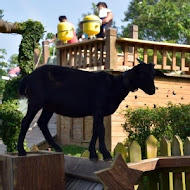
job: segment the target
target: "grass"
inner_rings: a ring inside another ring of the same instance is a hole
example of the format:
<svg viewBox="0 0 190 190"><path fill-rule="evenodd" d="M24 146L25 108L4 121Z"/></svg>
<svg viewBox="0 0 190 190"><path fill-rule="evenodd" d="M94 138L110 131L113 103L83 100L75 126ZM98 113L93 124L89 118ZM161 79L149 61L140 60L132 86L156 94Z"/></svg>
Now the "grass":
<svg viewBox="0 0 190 190"><path fill-rule="evenodd" d="M78 157L80 157L83 152L89 148L80 147L82 146L70 145L63 145L62 148L65 155L73 156Z"/></svg>

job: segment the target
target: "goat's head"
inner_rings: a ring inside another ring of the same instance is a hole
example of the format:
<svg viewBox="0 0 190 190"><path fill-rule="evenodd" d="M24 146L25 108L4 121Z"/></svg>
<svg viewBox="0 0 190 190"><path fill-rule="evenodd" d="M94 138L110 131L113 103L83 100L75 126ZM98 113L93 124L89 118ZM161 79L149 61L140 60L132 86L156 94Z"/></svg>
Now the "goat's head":
<svg viewBox="0 0 190 190"><path fill-rule="evenodd" d="M130 74L132 74L132 77L130 77L130 85L133 92L139 88L149 95L153 95L155 93L155 89L154 80L155 76L165 76L161 71L154 69L154 64L152 63L147 64L142 61L138 59L136 60L138 60L140 64L134 67L133 67L132 71L134 71Z"/></svg>

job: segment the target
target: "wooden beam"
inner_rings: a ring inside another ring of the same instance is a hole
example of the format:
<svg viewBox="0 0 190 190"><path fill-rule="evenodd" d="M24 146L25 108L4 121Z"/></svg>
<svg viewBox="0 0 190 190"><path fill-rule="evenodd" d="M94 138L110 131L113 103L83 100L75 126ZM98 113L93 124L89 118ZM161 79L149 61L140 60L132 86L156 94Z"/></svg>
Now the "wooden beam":
<svg viewBox="0 0 190 190"><path fill-rule="evenodd" d="M111 161L107 162L100 160L96 162L91 161L87 158L79 158L65 155L65 173L68 175L70 175L85 179L92 180L90 181L95 181L99 182L99 180L95 174L94 173L94 172L107 168L111 167Z"/></svg>

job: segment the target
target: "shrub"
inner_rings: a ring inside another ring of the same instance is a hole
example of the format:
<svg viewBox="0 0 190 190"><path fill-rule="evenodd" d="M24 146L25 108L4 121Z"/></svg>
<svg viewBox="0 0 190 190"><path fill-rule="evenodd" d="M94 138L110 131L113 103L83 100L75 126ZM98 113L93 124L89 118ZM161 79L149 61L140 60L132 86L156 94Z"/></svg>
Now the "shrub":
<svg viewBox="0 0 190 190"><path fill-rule="evenodd" d="M186 137L190 135L190 105L174 105L170 103L165 107L149 108L141 108L133 109L129 108L124 111L124 115L126 120L124 124L123 125L124 130L129 134L128 139L126 142L129 143L135 140L139 143L142 148L143 153L144 155L145 149L145 142L148 136L152 134L156 137L159 142L163 136L165 136L169 139L170 139L175 135L179 135L183 141Z"/></svg>
<svg viewBox="0 0 190 190"><path fill-rule="evenodd" d="M0 131L2 139L5 145L7 145L7 151L10 152L15 152L16 150L17 142L20 129L21 121L23 117L23 114L19 111L18 110L18 101L16 100L12 100L14 101L9 101L5 102L2 104L0 104L0 127L1 131Z"/></svg>

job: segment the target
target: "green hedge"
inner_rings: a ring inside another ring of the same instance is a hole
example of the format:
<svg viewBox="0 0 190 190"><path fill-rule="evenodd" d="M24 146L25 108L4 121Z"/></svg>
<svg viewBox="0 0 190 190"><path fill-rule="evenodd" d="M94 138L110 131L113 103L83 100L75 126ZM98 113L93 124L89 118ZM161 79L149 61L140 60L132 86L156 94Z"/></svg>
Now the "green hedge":
<svg viewBox="0 0 190 190"><path fill-rule="evenodd" d="M2 104L0 104L0 131L2 139L5 145L7 145L7 152L12 152L16 151L17 142L21 124L21 121L23 117L22 113L19 111L18 110L18 102L17 100L13 100L11 101L7 101Z"/></svg>
<svg viewBox="0 0 190 190"><path fill-rule="evenodd" d="M126 141L127 145L128 144L134 140L138 141L142 148L143 153L145 149L144 146L145 142L148 136L152 134L160 141L162 136L166 136L169 139L173 139L171 138L175 135L179 135L183 141L184 140L185 140L187 136L190 136L190 105L176 105L169 103L166 107L148 108L149 107L133 109L129 108L125 110L124 109L125 122L123 125L124 130L129 134L128 138Z"/></svg>

